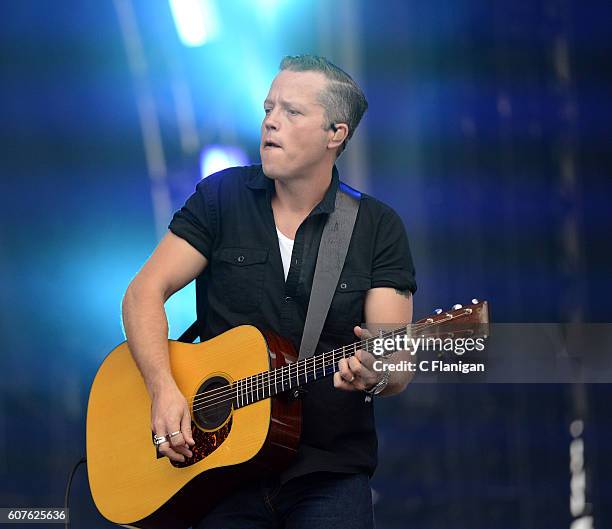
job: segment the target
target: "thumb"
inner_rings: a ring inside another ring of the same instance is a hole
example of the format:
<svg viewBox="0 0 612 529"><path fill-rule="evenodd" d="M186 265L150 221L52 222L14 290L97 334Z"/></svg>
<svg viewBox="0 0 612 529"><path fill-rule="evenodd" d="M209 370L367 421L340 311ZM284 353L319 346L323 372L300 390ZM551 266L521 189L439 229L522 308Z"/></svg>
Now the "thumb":
<svg viewBox="0 0 612 529"><path fill-rule="evenodd" d="M359 338L367 339L372 337L372 335L367 328L363 328L359 326L354 326L354 331L355 335Z"/></svg>

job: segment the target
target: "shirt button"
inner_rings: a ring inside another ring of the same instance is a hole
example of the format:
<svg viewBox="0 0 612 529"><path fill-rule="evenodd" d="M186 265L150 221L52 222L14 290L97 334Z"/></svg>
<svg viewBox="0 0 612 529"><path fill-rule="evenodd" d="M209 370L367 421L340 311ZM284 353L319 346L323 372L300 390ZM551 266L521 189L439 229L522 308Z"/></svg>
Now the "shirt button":
<svg viewBox="0 0 612 529"><path fill-rule="evenodd" d="M347 283L343 282L342 284L341 282L340 288L342 289L346 289L347 287Z"/></svg>
<svg viewBox="0 0 612 529"><path fill-rule="evenodd" d="M238 258L237 256L237 260L240 264L241 263L245 260L245 257L242 255L241 254Z"/></svg>
<svg viewBox="0 0 612 529"><path fill-rule="evenodd" d="M284 299L285 302L287 303L291 301L292 299L292 297L290 296L286 296Z"/></svg>

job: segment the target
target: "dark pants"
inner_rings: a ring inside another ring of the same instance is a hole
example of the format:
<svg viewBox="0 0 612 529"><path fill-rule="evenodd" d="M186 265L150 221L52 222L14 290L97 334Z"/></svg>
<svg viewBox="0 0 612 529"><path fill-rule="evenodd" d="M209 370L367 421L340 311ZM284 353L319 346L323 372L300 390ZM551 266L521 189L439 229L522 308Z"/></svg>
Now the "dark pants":
<svg viewBox="0 0 612 529"><path fill-rule="evenodd" d="M374 524L371 491L367 474L347 474L328 472L317 472L291 479L281 487L276 478L263 478L250 483L227 497L212 511L197 524L192 529L232 529L236 528L271 529L374 529Z"/></svg>

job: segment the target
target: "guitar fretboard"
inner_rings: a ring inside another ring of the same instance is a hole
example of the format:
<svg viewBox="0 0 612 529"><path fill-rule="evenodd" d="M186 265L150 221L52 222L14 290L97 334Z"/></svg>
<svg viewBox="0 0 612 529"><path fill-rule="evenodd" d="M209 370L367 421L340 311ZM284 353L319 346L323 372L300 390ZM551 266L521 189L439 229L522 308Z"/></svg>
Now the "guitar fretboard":
<svg viewBox="0 0 612 529"><path fill-rule="evenodd" d="M343 358L348 358L355 355L356 351L361 349L373 354L374 346L374 341L381 336L377 336L324 353L300 360L294 363L275 369L247 377L236 381L231 384L232 399L234 408L239 408L287 391L293 391L302 386L333 374L339 369L338 362ZM408 327L401 327L383 334L385 339L406 334Z"/></svg>

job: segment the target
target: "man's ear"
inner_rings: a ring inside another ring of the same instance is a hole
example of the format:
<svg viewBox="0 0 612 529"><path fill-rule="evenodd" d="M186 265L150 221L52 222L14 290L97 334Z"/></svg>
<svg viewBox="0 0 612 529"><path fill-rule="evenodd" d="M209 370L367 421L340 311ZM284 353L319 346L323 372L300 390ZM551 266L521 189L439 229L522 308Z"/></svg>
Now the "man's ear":
<svg viewBox="0 0 612 529"><path fill-rule="evenodd" d="M341 145L345 141L348 136L349 130L347 124L343 123L333 123L331 129L334 133L329 142L328 143L328 148L334 149Z"/></svg>

